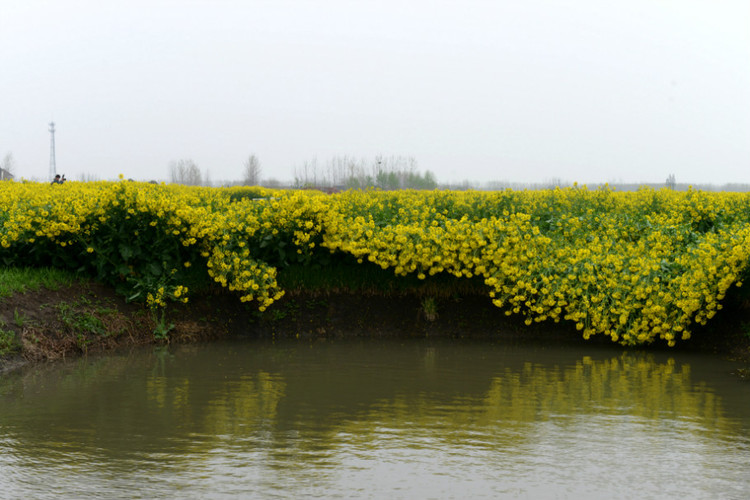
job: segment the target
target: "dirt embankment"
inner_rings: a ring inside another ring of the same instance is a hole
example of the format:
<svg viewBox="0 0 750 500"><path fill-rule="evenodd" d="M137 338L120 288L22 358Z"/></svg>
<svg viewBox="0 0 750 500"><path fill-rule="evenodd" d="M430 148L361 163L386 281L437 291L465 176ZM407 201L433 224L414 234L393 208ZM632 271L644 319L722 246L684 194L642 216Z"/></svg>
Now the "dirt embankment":
<svg viewBox="0 0 750 500"><path fill-rule="evenodd" d="M222 292L194 298L186 305L169 305L167 323L174 325L169 334L169 342L193 342L234 335L285 338L335 338L356 336L379 337L385 336L475 338L498 337L510 342L611 342L598 335L587 341L568 323L545 323L526 326L520 316L508 317L485 296L426 300L415 295L385 296L341 293L331 294L289 294L261 315L251 304L243 304L234 296ZM80 283L61 289L30 292L0 299L0 330L13 339L14 352L0 357L0 372L25 363L69 357L127 346L166 342L154 338L155 318L140 304L130 304L107 287L93 283ZM708 326L696 329L691 340L679 343L675 350L702 350L720 353L730 358L750 360L750 309L741 303L730 303ZM665 349L660 344L652 348Z"/></svg>
<svg viewBox="0 0 750 500"><path fill-rule="evenodd" d="M127 303L106 287L94 284L79 283L72 286L53 290L45 289L23 293L0 299L0 328L5 339L12 342L10 353L0 358L0 371L30 361L50 360L78 355L90 351L101 351L127 345L144 344L153 341L153 325L148 315L138 306Z"/></svg>

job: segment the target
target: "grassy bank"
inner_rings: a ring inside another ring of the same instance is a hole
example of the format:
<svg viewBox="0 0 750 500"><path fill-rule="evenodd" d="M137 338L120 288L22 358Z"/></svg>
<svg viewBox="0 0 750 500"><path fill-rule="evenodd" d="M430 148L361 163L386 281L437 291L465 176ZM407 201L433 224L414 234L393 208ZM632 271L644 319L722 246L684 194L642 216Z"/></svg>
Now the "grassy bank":
<svg viewBox="0 0 750 500"><path fill-rule="evenodd" d="M14 295L43 290L48 291L57 290L61 287L70 286L76 280L72 273L50 268L39 269L27 268L0 268L0 356L5 356L19 350L18 334L16 330L23 327L27 319L25 314L3 302L9 302L8 298ZM11 323L15 325L16 329L11 328Z"/></svg>
<svg viewBox="0 0 750 500"><path fill-rule="evenodd" d="M141 305L128 304L109 287L100 285L71 273L49 268L7 268L0 268L0 280L2 292L0 296L0 369L15 366L24 361L48 360L121 346L153 342L153 324Z"/></svg>
<svg viewBox="0 0 750 500"><path fill-rule="evenodd" d="M41 289L56 290L63 286L69 286L76 280L76 276L72 273L68 271L52 268L20 268L16 267L10 268L0 268L0 300L4 297L8 297L16 293L24 293L30 291L36 291Z"/></svg>
<svg viewBox="0 0 750 500"><path fill-rule="evenodd" d="M165 320L171 328L169 338L158 338L152 334L156 326L153 315L143 303L129 303L111 287L65 274L51 280L49 270L19 269L1 269L0 276L26 276L29 282L20 280L15 293L0 298L0 371L31 361L52 360L136 345L193 342L238 335L281 339L291 338L312 340L363 337L444 337L460 339L481 338L513 343L541 342L551 347L572 343L595 342L610 343L604 338L585 340L572 324L548 322L526 325L521 317L505 315L486 295L482 281L460 280L409 280L396 283L381 268L373 267L365 274L343 270L309 276L305 272L282 274L288 292L263 313L218 287L205 289L188 303L177 303L167 306ZM692 340L670 349L701 351L750 362L750 310L742 297L732 294L725 301L726 307L706 326L697 329ZM655 344L649 348L664 349L665 344Z"/></svg>

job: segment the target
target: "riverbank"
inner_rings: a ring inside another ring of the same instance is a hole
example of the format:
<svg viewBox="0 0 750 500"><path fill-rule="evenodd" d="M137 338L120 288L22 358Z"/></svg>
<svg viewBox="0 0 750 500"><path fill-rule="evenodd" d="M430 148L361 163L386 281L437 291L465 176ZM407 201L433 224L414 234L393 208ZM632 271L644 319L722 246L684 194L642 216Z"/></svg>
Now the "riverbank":
<svg viewBox="0 0 750 500"><path fill-rule="evenodd" d="M369 191L352 190L332 195L302 190L267 190L255 187L209 188L124 182L72 183L62 188L32 183L9 183L0 187L0 259L6 267L52 267L114 286L121 295L156 308L219 284L264 311L291 289L287 283L305 274L304 289L318 281L332 282L329 275L375 276L376 280L364 279L366 285L399 288L417 281L438 288L436 296L453 295L456 285L474 282L497 306L536 321L570 320L584 337L606 335L630 345L679 344L692 325L712 319L727 295L750 278L750 195L644 190L629 194L603 189L589 192L585 187L527 192Z"/></svg>
<svg viewBox="0 0 750 500"><path fill-rule="evenodd" d="M0 372L10 370L31 362L48 361L138 345L197 342L233 336L253 336L267 338L325 339L358 336L375 337L396 336L409 337L496 338L513 343L531 342L568 343L611 343L608 337L595 336L586 341L571 323L535 323L525 325L521 316L507 316L485 296L472 294L460 297L429 298L405 292L399 294L291 292L262 314L235 296L219 290L192 298L188 304L169 304L165 321L171 327L168 340L154 338L156 320L143 305L128 303L110 288L97 283L79 281L52 289L43 288L0 298L0 342L5 341L5 353L0 356ZM750 362L750 306L729 297L724 309L705 327L696 328L692 338L671 348L656 343L639 349L707 351L732 359Z"/></svg>

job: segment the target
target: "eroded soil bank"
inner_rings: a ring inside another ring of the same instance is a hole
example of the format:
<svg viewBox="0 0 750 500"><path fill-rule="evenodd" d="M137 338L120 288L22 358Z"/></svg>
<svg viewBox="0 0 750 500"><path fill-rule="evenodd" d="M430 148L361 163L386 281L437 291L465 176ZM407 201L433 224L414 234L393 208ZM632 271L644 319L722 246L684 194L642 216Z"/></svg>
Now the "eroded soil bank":
<svg viewBox="0 0 750 500"><path fill-rule="evenodd" d="M498 337L509 342L534 342L567 343L585 342L610 343L610 339L599 336L585 341L569 323L543 323L526 326L520 316L508 317L485 296L434 299L427 309L423 298L412 295L387 296L344 293L321 294L289 293L261 315L251 304L243 304L233 295L219 292L194 298L186 305L169 305L167 323L174 325L169 334L169 342L186 343L237 335L283 338L336 338L356 336L380 337L385 336L475 338ZM14 352L0 357L0 373L26 364L105 351L127 346L164 343L154 337L155 319L142 305L127 303L110 288L94 283L79 283L62 289L30 292L0 299L0 328L13 334ZM718 353L729 358L750 361L750 306L739 301L729 301L707 327L695 328L692 339L678 343L674 350L697 350ZM656 343L648 349L669 349Z"/></svg>

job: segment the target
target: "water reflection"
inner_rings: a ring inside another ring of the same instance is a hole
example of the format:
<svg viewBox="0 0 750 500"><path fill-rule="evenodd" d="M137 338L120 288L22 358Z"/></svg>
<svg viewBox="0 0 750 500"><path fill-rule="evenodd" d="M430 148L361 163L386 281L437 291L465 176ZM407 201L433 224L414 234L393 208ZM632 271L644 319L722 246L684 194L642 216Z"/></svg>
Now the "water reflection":
<svg viewBox="0 0 750 500"><path fill-rule="evenodd" d="M493 344L414 341L367 341L323 343L269 343L252 341L142 351L34 368L0 379L0 491L36 498L98 494L113 497L194 497L350 496L440 497L491 496L530 497L732 497L750 487L750 409L746 403L750 386L728 375L732 367L716 359L590 348L586 350Z"/></svg>

